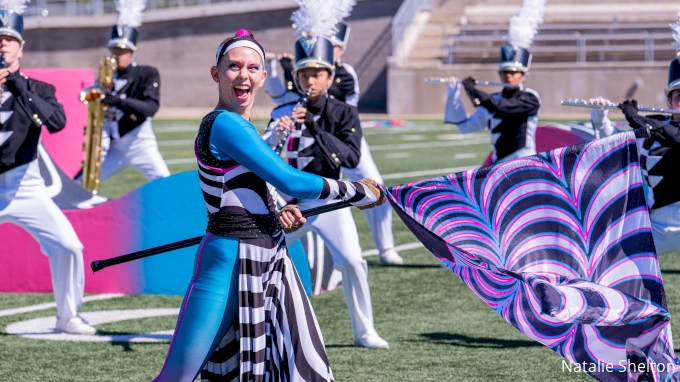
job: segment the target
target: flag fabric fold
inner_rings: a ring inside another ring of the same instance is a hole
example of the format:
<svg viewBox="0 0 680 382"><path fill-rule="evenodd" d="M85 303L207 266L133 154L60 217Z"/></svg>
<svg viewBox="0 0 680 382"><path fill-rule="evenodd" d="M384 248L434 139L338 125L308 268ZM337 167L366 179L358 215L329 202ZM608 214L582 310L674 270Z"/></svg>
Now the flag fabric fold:
<svg viewBox="0 0 680 382"><path fill-rule="evenodd" d="M596 379L604 381L680 380L680 360L675 357L662 278L654 248L634 134L630 132L507 162L385 189L388 199L400 217L415 235L436 257L450 268L470 289L508 322L524 334L550 348Z"/></svg>

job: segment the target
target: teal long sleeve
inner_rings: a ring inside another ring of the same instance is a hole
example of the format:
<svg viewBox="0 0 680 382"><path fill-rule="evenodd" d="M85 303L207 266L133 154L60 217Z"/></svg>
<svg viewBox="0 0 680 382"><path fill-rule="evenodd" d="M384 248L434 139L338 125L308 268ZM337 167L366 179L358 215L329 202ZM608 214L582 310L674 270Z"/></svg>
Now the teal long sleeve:
<svg viewBox="0 0 680 382"><path fill-rule="evenodd" d="M218 116L214 121L210 137L210 144L211 152L217 157L221 159L231 158L284 193L293 197L303 199L316 199L320 196L324 183L322 177L297 170L286 163L262 140L254 126L236 113L225 111Z"/></svg>

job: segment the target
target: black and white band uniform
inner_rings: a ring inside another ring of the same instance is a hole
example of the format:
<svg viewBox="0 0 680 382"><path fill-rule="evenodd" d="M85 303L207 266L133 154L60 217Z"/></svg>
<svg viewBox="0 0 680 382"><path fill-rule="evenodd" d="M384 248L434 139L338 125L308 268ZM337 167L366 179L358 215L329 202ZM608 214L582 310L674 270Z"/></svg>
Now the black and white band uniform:
<svg viewBox="0 0 680 382"><path fill-rule="evenodd" d="M350 168L357 165L360 158L361 126L355 109L341 101L323 96L319 101L309 106L304 124L290 134L287 146L287 157L290 165L300 170L335 180L340 180L341 166ZM287 243L291 243L301 238L310 230L320 235L332 255L334 267L341 272L343 280L343 289L356 339L362 336L378 336L374 328L370 294L367 280L368 274L367 263L362 257L356 225L350 210L344 209L309 218L301 229L286 236ZM274 109L268 131L263 137L270 146L275 146L281 136L275 132L279 115L290 115L296 102L292 102ZM303 210L329 203L324 200L300 200L295 203Z"/></svg>
<svg viewBox="0 0 680 382"><path fill-rule="evenodd" d="M499 72L502 76L506 73L522 73L520 82L516 88L508 87L498 93L488 94L476 88L474 78L469 78L449 85L445 113L445 123L455 124L463 135L488 129L491 133L492 147L492 163L505 160L509 160L536 154L536 133L539 118L541 102L537 92L523 86L522 82L526 79L531 55L527 50L506 45L502 48ZM461 97L463 89L475 106L475 110L469 117L466 113Z"/></svg>
<svg viewBox="0 0 680 382"><path fill-rule="evenodd" d="M314 88L319 96L312 96L302 123L288 135L286 147L289 164L299 170L339 181L343 169L358 166L361 156L362 131L357 109L344 102L327 96L326 89ZM310 231L319 235L331 253L334 266L342 275L344 293L355 338L355 345L371 348L387 348L389 344L379 336L374 327L372 308L368 283L368 270L366 261L362 257L357 229L351 211L344 209L308 218L307 223L297 231L286 235L287 242L292 243ZM313 49L307 53L301 46L300 40L296 44L296 70L293 74L302 77L306 70L316 70L320 66L332 75L333 68L332 45L327 39L319 38L313 45ZM296 101L279 106L272 111L272 118L263 139L274 148L281 139L280 123L282 118L292 116ZM329 203L323 200L300 200L295 203L303 210ZM311 68L306 67L311 60L307 57L326 57L311 64ZM314 82L317 86L323 82ZM318 78L314 74L310 78Z"/></svg>
<svg viewBox="0 0 680 382"><path fill-rule="evenodd" d="M534 90L526 88L505 88L500 93L488 94L474 87L474 80L468 79L449 87L446 105L445 122L455 124L463 135L464 134L490 129L493 148L492 163L500 161L514 159L536 154L536 147L535 138L540 110L540 100L538 95ZM475 111L468 118L461 98L462 87L476 106Z"/></svg>
<svg viewBox="0 0 680 382"><path fill-rule="evenodd" d="M637 103L632 101L626 101L621 106L629 125L633 128L647 126L651 128L651 137L638 139L637 144L643 178L646 186L647 205L650 210L650 215L652 230L657 255L680 251L680 193L677 188L680 183L680 172L678 168L680 161L680 122L667 115L655 115L641 116L637 114ZM592 109L591 114L591 122L599 137L608 137L617 131L613 126L607 115L608 109ZM680 100L680 83L677 89L669 91L669 98L674 96L676 100ZM599 101L608 102L609 101L599 97Z"/></svg>
<svg viewBox="0 0 680 382"><path fill-rule="evenodd" d="M327 92L330 97L345 102L354 107L358 106L360 91L358 76L351 65L341 61L341 57L346 48L349 37L350 28L346 23L340 22L338 33L330 40L334 47L335 70L333 82ZM379 251L380 261L385 264L397 265L402 264L403 260L394 248L394 239L392 229L392 213L389 205L385 204L378 207L363 211ZM295 65L289 55L283 54L279 61L284 71L283 79L278 73L275 57L271 55L265 63L265 67L269 74L265 82L265 90L278 105L298 101L300 94L293 81L292 73ZM341 172L354 182L364 178L373 179L382 184L383 179L372 157L369 144L362 134L361 141L361 154L359 164L352 168L343 166Z"/></svg>
<svg viewBox="0 0 680 382"><path fill-rule="evenodd" d="M18 13L3 9L0 13L0 43L5 57L6 69L0 69L0 84L4 83L2 90L0 118L0 224L13 223L28 231L39 244L42 252L49 258L52 284L57 310L56 331L75 334L94 335L96 330L83 321L77 314L77 310L82 304L84 289L83 247L69 221L49 196L41 176L37 157L42 125L51 133L57 133L65 127L66 119L63 107L55 97L55 86L30 78L20 73L20 59L23 55L22 16Z"/></svg>
<svg viewBox="0 0 680 382"><path fill-rule="evenodd" d="M107 46L119 60L114 82L114 89L101 101L108 106L102 143L103 157L101 180L106 180L127 166L134 167L151 180L170 176L170 172L159 151L157 141L152 129L152 118L159 109L160 99L160 77L157 69L150 66L139 65L132 60L137 49L137 28L117 25L111 29L111 37Z"/></svg>

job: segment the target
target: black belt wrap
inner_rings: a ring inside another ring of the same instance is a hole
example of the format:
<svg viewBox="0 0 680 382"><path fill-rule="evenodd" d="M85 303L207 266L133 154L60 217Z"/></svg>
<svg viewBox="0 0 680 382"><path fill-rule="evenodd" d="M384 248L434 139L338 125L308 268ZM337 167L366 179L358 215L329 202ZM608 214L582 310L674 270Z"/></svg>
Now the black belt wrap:
<svg viewBox="0 0 680 382"><path fill-rule="evenodd" d="M273 213L269 214L252 214L245 212L233 212L220 211L208 215L208 224L206 232L216 235L236 238L241 239L261 239L271 237L283 228L280 224L278 215Z"/></svg>

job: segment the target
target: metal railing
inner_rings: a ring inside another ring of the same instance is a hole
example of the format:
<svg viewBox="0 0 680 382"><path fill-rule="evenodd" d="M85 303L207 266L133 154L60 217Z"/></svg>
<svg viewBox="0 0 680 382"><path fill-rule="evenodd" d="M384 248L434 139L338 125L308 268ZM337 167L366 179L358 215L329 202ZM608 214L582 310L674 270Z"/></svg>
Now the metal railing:
<svg viewBox="0 0 680 382"><path fill-rule="evenodd" d="M552 28L546 31L542 31L536 36L531 50L534 57L534 62L567 62L608 61L650 61L672 59L675 55L675 47L671 45L672 38L670 31L659 32L657 28L651 27L647 30L632 28L614 28L607 30L606 26L602 26L601 31L593 30L581 30ZM473 62L478 62L497 57L500 46L506 43L505 36L490 31L486 33L481 33L453 35L444 36L442 47L442 63L447 64Z"/></svg>
<svg viewBox="0 0 680 382"><path fill-rule="evenodd" d="M413 23L416 16L419 12L426 11L431 11L433 8L433 0L404 0L394 17L392 21L392 51L394 55L401 56L405 55L405 52L400 48L407 30ZM400 62L403 58L396 57Z"/></svg>
<svg viewBox="0 0 680 382"><path fill-rule="evenodd" d="M39 16L55 16L98 15L116 13L114 0L34 0L28 4L24 16L28 17ZM256 0L148 0L147 6L146 10L150 10L191 6L240 1L258 1Z"/></svg>

